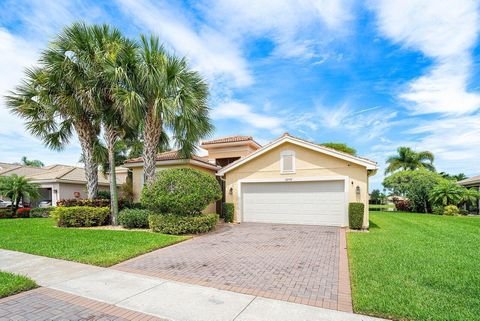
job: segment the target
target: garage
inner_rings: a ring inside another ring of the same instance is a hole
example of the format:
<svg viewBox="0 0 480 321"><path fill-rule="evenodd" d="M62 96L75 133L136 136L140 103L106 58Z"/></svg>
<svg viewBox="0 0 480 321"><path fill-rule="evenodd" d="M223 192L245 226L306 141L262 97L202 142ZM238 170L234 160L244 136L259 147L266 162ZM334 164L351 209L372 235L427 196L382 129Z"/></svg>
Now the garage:
<svg viewBox="0 0 480 321"><path fill-rule="evenodd" d="M340 226L344 225L346 221L346 197L344 180L323 180L319 181L293 181L271 182L243 182L241 188L243 222L277 223Z"/></svg>

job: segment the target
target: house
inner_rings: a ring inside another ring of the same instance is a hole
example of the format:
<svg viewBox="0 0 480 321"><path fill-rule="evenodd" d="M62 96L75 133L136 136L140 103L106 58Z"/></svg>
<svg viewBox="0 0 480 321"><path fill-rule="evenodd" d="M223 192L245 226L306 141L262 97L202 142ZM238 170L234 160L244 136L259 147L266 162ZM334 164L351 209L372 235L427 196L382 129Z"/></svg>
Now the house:
<svg viewBox="0 0 480 321"><path fill-rule="evenodd" d="M204 157L195 156L190 159L181 159L176 151L157 155L157 170L186 166L203 170L218 177L224 193L224 201L233 203L235 207L235 222L254 222L348 226L348 202L361 202L365 204L364 226L368 227L368 178L378 170L376 162L312 143L286 133L277 139L262 147L251 136L232 136L203 142L200 146L208 151L208 155ZM138 200L143 186L143 159L137 158L126 161L125 166L132 169L133 185L135 199ZM213 203L208 210L213 210Z"/></svg>
<svg viewBox="0 0 480 321"><path fill-rule="evenodd" d="M476 176L474 176L458 182L458 184L459 184L467 188L471 188L478 189L480 192L480 175ZM479 199L476 210L477 213L480 214L480 199Z"/></svg>
<svg viewBox="0 0 480 321"><path fill-rule="evenodd" d="M50 201L54 207L60 199L86 198L86 185L85 172L84 168L59 164L42 167L25 166L16 164L0 163L0 176L9 176L15 174L19 176L24 176L28 178L30 182L38 184L40 188L39 191L41 195L40 199L33 202L31 206L35 207L39 201ZM98 186L99 190L109 191L109 179L99 172L98 179ZM120 175L117 178L118 185L122 184L126 178L126 169L123 168L118 170Z"/></svg>

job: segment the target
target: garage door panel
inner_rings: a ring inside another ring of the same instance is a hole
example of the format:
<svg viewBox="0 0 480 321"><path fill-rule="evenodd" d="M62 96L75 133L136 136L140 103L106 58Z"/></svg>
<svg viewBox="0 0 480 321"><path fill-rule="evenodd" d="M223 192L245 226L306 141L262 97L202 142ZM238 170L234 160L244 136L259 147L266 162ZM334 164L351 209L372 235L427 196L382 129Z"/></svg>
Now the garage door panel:
<svg viewBox="0 0 480 321"><path fill-rule="evenodd" d="M345 213L345 204L344 181L317 181L315 182L287 182L265 183L246 183L242 184L242 203L243 221L248 222L254 222L300 224L337 225L343 225Z"/></svg>

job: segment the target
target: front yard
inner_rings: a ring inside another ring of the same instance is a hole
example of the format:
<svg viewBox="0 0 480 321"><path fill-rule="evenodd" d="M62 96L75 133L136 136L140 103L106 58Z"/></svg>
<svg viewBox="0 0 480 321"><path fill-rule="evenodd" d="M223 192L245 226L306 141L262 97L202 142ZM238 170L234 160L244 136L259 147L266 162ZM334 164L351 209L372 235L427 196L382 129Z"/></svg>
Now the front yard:
<svg viewBox="0 0 480 321"><path fill-rule="evenodd" d="M182 241L189 237L160 234L143 231L124 231L89 229L57 228L53 219L37 218L29 219L0 219L0 248L44 256L74 261L101 266L110 266L141 254Z"/></svg>
<svg viewBox="0 0 480 321"><path fill-rule="evenodd" d="M37 287L36 283L32 280L27 277L13 274L14 273L4 272L0 271L0 298L6 297L12 295L28 290L32 289Z"/></svg>
<svg viewBox="0 0 480 321"><path fill-rule="evenodd" d="M348 233L348 249L351 274L353 303L355 312L402 320L480 320L480 219L473 217L453 217L419 214L388 212L370 212L370 233Z"/></svg>

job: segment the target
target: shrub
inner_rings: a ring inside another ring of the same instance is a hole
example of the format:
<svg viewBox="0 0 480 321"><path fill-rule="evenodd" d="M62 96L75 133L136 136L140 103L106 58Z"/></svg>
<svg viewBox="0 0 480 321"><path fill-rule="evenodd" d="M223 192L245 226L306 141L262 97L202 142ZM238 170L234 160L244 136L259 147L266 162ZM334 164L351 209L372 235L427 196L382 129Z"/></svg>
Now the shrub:
<svg viewBox="0 0 480 321"><path fill-rule="evenodd" d="M145 187L142 192L141 203L148 209L156 212L165 213L171 213L177 215L194 215L199 214L211 203L220 199L222 195L219 183L213 176L201 171L189 168L166 169L159 173L155 181Z"/></svg>
<svg viewBox="0 0 480 321"><path fill-rule="evenodd" d="M449 216L453 216L461 214L457 206L453 205L448 205L444 207L443 215Z"/></svg>
<svg viewBox="0 0 480 321"><path fill-rule="evenodd" d="M98 190L96 199L106 199L110 200L111 198L110 192L108 191L99 191Z"/></svg>
<svg viewBox="0 0 480 321"><path fill-rule="evenodd" d="M232 203L223 203L223 209L222 207L224 220L226 222L233 222L234 218L234 204Z"/></svg>
<svg viewBox="0 0 480 321"><path fill-rule="evenodd" d="M34 218L46 218L50 216L50 212L56 208L52 206L49 207L37 208L32 209L30 212L30 217Z"/></svg>
<svg viewBox="0 0 480 321"><path fill-rule="evenodd" d="M62 227L82 227L97 226L102 225L106 223L109 217L110 212L108 207L73 206L75 207L57 207L50 213L53 218L57 221L57 226Z"/></svg>
<svg viewBox="0 0 480 321"><path fill-rule="evenodd" d="M364 208L364 204L362 203L349 203L349 222L350 228L355 229L361 229L363 226Z"/></svg>
<svg viewBox="0 0 480 321"><path fill-rule="evenodd" d="M443 215L444 211L444 206L440 205L434 205L432 209L432 213L436 215Z"/></svg>
<svg viewBox="0 0 480 321"><path fill-rule="evenodd" d="M110 200L108 199L64 199L57 202L57 206L66 207L76 207L80 206L99 207L109 207L110 205Z"/></svg>
<svg viewBox="0 0 480 321"><path fill-rule="evenodd" d="M395 206L395 209L398 211L408 212L412 210L412 206L410 201L408 200L402 200L397 198L393 198L393 200L392 200Z"/></svg>
<svg viewBox="0 0 480 321"><path fill-rule="evenodd" d="M17 209L15 216L18 218L29 218L30 216L30 214L31 208L21 208Z"/></svg>
<svg viewBox="0 0 480 321"><path fill-rule="evenodd" d="M147 210L143 209L124 209L119 212L118 219L119 224L126 228L148 228L149 226L148 217L151 212Z"/></svg>
<svg viewBox="0 0 480 321"><path fill-rule="evenodd" d="M158 232L166 234L195 234L208 232L214 228L217 223L219 218L218 214L202 214L190 216L182 216L171 214L153 214L149 216L149 226L154 232Z"/></svg>
<svg viewBox="0 0 480 321"><path fill-rule="evenodd" d="M14 217L12 215L12 210L9 208L0 208L0 219L5 218L10 218Z"/></svg>

